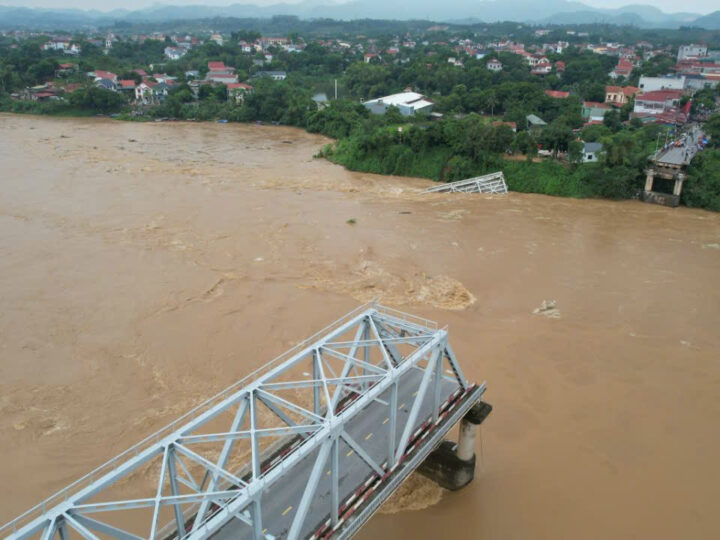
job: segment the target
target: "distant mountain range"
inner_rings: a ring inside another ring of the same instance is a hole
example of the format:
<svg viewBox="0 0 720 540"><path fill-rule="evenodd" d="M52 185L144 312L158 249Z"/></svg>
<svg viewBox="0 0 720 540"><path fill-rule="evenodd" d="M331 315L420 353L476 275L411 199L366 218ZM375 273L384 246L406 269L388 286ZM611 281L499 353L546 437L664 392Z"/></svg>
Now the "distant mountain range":
<svg viewBox="0 0 720 540"><path fill-rule="evenodd" d="M296 4L281 3L264 6L249 4L234 4L226 6L184 6L160 5L140 10L117 10L106 12L90 10L24 8L0 6L0 27L71 28L110 24L117 21L140 22L153 22L220 17L265 18L277 15L294 15L303 18L329 18L343 20L368 18L379 19L481 22L513 21L540 24L571 24L604 23L652 28L677 28L681 26L694 26L709 29L720 29L720 10L704 16L694 13L665 13L652 5L630 5L616 9L593 8L580 2L568 0L544 0L540 10L537 0L449 0L442 2L431 0L416 0L405 2L389 2L385 0L352 0L343 4L329 0L305 0Z"/></svg>

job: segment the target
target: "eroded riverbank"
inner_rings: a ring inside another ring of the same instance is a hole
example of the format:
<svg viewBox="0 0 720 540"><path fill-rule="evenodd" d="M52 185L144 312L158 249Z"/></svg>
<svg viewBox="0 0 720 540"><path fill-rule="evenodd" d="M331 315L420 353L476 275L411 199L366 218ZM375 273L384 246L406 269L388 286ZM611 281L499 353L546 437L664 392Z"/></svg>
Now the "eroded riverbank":
<svg viewBox="0 0 720 540"><path fill-rule="evenodd" d="M719 323L720 215L681 208L674 210L637 203L562 199L512 193L506 197L441 195L427 198L414 193L428 181L353 173L311 156L328 140L295 129L227 124L144 124L0 115L0 333L3 348L0 366L0 481L0 521L7 520L370 297L450 325L453 343L471 379L488 379L494 412L482 431L482 466L476 482L462 492L444 495L426 484L395 505L426 510L378 516L367 527L364 537L430 538L450 533L459 538L716 537L720 532L714 513L720 485L720 433L713 427L720 412ZM556 300L556 312L532 314L546 300Z"/></svg>

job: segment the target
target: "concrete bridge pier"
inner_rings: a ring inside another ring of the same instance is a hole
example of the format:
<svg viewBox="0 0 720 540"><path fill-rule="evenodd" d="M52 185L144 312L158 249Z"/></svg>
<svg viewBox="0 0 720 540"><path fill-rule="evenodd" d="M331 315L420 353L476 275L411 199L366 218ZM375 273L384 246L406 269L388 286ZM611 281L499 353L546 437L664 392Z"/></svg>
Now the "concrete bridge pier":
<svg viewBox="0 0 720 540"><path fill-rule="evenodd" d="M417 470L422 474L436 482L442 487L449 490L458 490L466 486L473 480L474 476L476 458L474 451L477 431L477 427L485 420L492 410L492 405L479 400L468 412L460 422L459 429L459 437L457 443L445 440L430 454Z"/></svg>

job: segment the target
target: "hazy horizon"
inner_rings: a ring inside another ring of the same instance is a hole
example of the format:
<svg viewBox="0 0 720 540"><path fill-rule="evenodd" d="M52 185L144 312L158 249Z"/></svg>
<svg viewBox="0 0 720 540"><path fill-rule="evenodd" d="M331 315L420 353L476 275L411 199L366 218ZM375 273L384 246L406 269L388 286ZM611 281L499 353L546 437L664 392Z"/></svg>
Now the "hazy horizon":
<svg viewBox="0 0 720 540"><path fill-rule="evenodd" d="M249 4L265 6L279 3L294 4L302 2L302 0L172 0L161 2L154 0L104 0L99 6L97 1L89 0L0 0L0 6L67 9L91 9L101 11L107 11L117 9L141 9L157 5L192 5L225 6L235 4ZM589 6L597 8L618 8L631 5L651 5L660 9L666 13L689 12L698 13L704 15L720 9L717 0L696 0L685 9L677 9L677 2L670 0L638 1L610 0L576 0ZM326 3L345 3L352 0L325 0ZM538 6L542 6L543 2L538 0Z"/></svg>

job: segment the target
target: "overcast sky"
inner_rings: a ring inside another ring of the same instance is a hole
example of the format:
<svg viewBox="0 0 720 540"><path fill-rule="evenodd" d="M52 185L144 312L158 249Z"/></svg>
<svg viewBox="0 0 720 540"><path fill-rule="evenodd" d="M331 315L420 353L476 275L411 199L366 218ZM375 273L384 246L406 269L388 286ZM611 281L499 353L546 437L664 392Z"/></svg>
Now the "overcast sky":
<svg viewBox="0 0 720 540"><path fill-rule="evenodd" d="M160 2L156 0L9 0L0 0L0 5L24 6L30 7L74 8L108 10L119 8L134 9L148 7L155 4L180 5L227 5L235 3L247 3L259 5L267 5L281 2L277 0L172 0ZM586 4L597 7L613 8L631 4L648 4L653 5L669 13L681 11L685 11L705 14L720 9L720 0L693 0L689 2L679 2L672 0L578 0ZM296 3L301 0L283 0L283 3ZM340 2L344 0L328 0L328 3L335 2ZM543 0L537 1L539 7L543 5ZM406 1L411 4L411 0Z"/></svg>

